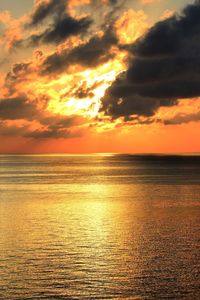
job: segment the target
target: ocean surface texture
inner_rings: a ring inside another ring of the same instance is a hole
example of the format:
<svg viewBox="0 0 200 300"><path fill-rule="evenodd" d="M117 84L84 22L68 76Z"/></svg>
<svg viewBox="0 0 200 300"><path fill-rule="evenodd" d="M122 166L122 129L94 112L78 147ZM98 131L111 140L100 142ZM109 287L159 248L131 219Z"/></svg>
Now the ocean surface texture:
<svg viewBox="0 0 200 300"><path fill-rule="evenodd" d="M68 155L12 156L0 155L0 300L23 299L170 299L187 299L196 300L200 298L200 156L106 155Z"/></svg>

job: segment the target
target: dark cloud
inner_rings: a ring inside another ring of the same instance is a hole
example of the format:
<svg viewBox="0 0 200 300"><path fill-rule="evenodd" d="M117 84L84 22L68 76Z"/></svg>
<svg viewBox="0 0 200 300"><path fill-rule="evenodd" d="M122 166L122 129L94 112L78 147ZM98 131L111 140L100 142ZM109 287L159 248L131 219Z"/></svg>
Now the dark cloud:
<svg viewBox="0 0 200 300"><path fill-rule="evenodd" d="M89 87L87 81L83 81L81 85L77 87L75 87L72 91L72 96L77 98L79 99L83 99L88 97L92 98L94 95L93 91L102 84L102 81L97 81L93 84L90 86Z"/></svg>
<svg viewBox="0 0 200 300"><path fill-rule="evenodd" d="M24 125L18 127L13 125L9 125L5 122L4 121L0 121L0 136L9 136L11 137L16 136L14 137L19 136L23 136L28 131L29 127L30 126Z"/></svg>
<svg viewBox="0 0 200 300"><path fill-rule="evenodd" d="M0 136L4 136L17 137L17 136L34 139L50 139L69 138L73 138L80 137L81 135L81 131L79 130L72 131L71 129L67 129L63 128L59 129L53 129L49 128L45 129L39 129L35 130L31 129L30 124L24 124L19 126L8 124L5 122L0 121Z"/></svg>
<svg viewBox="0 0 200 300"><path fill-rule="evenodd" d="M74 132L70 131L72 130L52 130L48 129L46 130L38 130L27 132L24 135L24 137L32 138L37 139L51 139L68 138L76 138L81 136L81 132L78 131Z"/></svg>
<svg viewBox="0 0 200 300"><path fill-rule="evenodd" d="M103 99L102 100L102 104L101 111L104 111L106 115L111 115L113 118L124 117L126 121L130 115L152 116L155 112L160 106L170 106L176 104L176 99L164 97L160 98L150 96L143 90L143 86L134 84L128 81L126 73L120 75L117 79L107 91Z"/></svg>
<svg viewBox="0 0 200 300"><path fill-rule="evenodd" d="M78 64L86 67L93 68L105 62L114 57L114 54L110 52L111 47L117 44L117 39L115 35L111 29L108 29L102 37L97 36L93 37L86 43L76 47L69 51L65 49L59 53L57 52L47 57L43 64L41 68L41 74L46 74L57 73L61 72L65 70L69 67L74 64Z"/></svg>
<svg viewBox="0 0 200 300"><path fill-rule="evenodd" d="M22 95L23 96L15 97L17 98L0 99L0 120L14 120L23 119L32 120L39 112L37 108L34 103L28 101L27 97Z"/></svg>
<svg viewBox="0 0 200 300"><path fill-rule="evenodd" d="M25 25L30 27L34 26L39 25L47 19L47 18L52 17L56 20L61 16L63 16L66 11L67 0L51 0L49 1L41 1L36 5L32 14L31 13L31 18L30 22Z"/></svg>
<svg viewBox="0 0 200 300"><path fill-rule="evenodd" d="M109 3L113 5L115 5L120 1L116 0L109 0Z"/></svg>
<svg viewBox="0 0 200 300"><path fill-rule="evenodd" d="M184 113L177 114L177 115L170 119L165 120L162 122L166 125L177 125L187 123L193 122L197 122L200 121L200 110L199 112L188 114L182 114Z"/></svg>
<svg viewBox="0 0 200 300"><path fill-rule="evenodd" d="M8 72L5 77L5 86L10 94L12 95L16 90L16 84L26 80L26 76L31 73L31 63L17 63L13 65L11 71Z"/></svg>
<svg viewBox="0 0 200 300"><path fill-rule="evenodd" d="M43 43L46 44L58 44L64 41L71 36L85 33L92 23L91 18L87 17L76 19L70 16L67 11L67 7L68 1L64 0L51 0L49 1L42 1L35 5L33 12L30 16L30 20L24 25L26 29L30 29L36 26L42 30L38 33L31 34L28 38L16 41L14 45L15 47L26 46L31 46L33 47Z"/></svg>
<svg viewBox="0 0 200 300"><path fill-rule="evenodd" d="M57 139L60 138L69 138L78 137L81 135L81 131L78 129L72 130L72 129L85 123L85 122L84 118L79 117L74 115L75 116L63 116L55 114L49 113L44 113L44 112L39 115L38 116L38 120L42 126L43 127L45 127L45 129L40 129L33 131L27 131L24 135L25 137L42 139L53 138Z"/></svg>
<svg viewBox="0 0 200 300"><path fill-rule="evenodd" d="M64 41L71 36L76 35L85 35L92 24L94 25L90 34L100 30L104 32L107 31L108 27L114 24L115 21L123 7L126 0L121 1L117 0L108 0L106 4L99 0L92 0L88 6L86 3L87 10L83 11L88 16L80 18L74 18L69 14L70 1L64 0L50 0L48 1L37 1L30 16L29 21L24 25L25 29L31 30L36 28L39 29L36 33L30 32L27 34L27 38L20 39L13 42L13 48L24 47L34 47L43 44L58 44ZM92 15L95 10L95 25L92 19ZM94 43L99 41L94 39Z"/></svg>
<svg viewBox="0 0 200 300"><path fill-rule="evenodd" d="M91 98L94 96L94 93L93 93L91 88L87 88L85 89L79 88L74 95L76 97L79 99L83 99L88 97Z"/></svg>
<svg viewBox="0 0 200 300"><path fill-rule="evenodd" d="M128 70L118 78L108 90L102 102L102 110L108 115L115 117L132 115L134 114L147 116L153 115L160 106L168 106L176 104L176 99L187 98L192 98L200 95L200 1L196 1L195 3L186 7L183 11L181 15L171 17L154 25L145 35L130 46L127 46L130 56Z"/></svg>
<svg viewBox="0 0 200 300"><path fill-rule="evenodd" d="M69 128L80 125L84 124L85 122L84 118L76 116L67 116L59 115L48 113L49 114L45 114L40 117L40 123L44 125L48 126L49 129L53 131L58 130Z"/></svg>
<svg viewBox="0 0 200 300"><path fill-rule="evenodd" d="M97 81L90 85L87 84L89 83L85 80L84 79L81 83L79 82L74 81L74 85L65 93L60 96L60 100L64 99L65 97L70 98L70 97L85 101L83 100L86 98L93 98L94 96L94 90L103 84L103 81Z"/></svg>
<svg viewBox="0 0 200 300"><path fill-rule="evenodd" d="M26 96L22 95L16 98L0 99L0 135L14 136L18 135L19 136L38 139L47 138L70 138L80 136L80 130L72 130L73 127L79 126L85 123L84 118L76 116L63 116L46 111L44 108L39 108L38 101L33 102L29 100ZM15 126L5 123L8 122L17 121L19 120L24 121L26 125ZM36 130L33 130L29 127L32 121L36 121L40 128ZM47 100L41 97L40 102L46 102ZM26 124L25 120L31 122Z"/></svg>
<svg viewBox="0 0 200 300"><path fill-rule="evenodd" d="M88 17L82 18L78 20L66 15L66 16L59 20L44 31L42 33L38 34L31 35L25 42L26 45L27 41L29 45L35 46L42 43L47 43L45 44L53 43L58 44L73 35L77 35L84 32L88 29L92 22Z"/></svg>

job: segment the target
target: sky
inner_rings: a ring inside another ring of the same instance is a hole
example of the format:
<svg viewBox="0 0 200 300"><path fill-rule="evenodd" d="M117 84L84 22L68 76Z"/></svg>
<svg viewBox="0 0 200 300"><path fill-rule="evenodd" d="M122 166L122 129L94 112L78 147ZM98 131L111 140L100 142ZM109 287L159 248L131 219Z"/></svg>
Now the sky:
<svg viewBox="0 0 200 300"><path fill-rule="evenodd" d="M100 152L123 153L149 153L200 152L200 4L200 0L192 1L184 0L35 0L0 0L0 153L83 153Z"/></svg>

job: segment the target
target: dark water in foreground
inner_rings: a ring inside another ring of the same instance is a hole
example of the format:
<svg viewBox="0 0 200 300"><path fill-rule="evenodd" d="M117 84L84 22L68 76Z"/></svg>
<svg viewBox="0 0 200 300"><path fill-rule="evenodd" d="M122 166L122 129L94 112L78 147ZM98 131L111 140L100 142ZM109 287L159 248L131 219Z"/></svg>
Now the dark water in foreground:
<svg viewBox="0 0 200 300"><path fill-rule="evenodd" d="M145 299L200 299L200 157L158 156L102 155L86 156L0 156L0 299Z"/></svg>

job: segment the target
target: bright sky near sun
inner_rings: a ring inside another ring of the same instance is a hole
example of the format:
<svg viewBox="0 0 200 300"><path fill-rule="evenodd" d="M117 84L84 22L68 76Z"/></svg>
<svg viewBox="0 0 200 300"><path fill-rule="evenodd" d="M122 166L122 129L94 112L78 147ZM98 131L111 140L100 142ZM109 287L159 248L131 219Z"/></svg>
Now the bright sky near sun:
<svg viewBox="0 0 200 300"><path fill-rule="evenodd" d="M200 1L174 0L49 0L22 0L17 2L13 0L0 0L0 134L1 140L0 153L14 152L27 153L51 152L200 152L199 126L200 114L200 56L199 58L200 42L198 37L200 33Z"/></svg>

